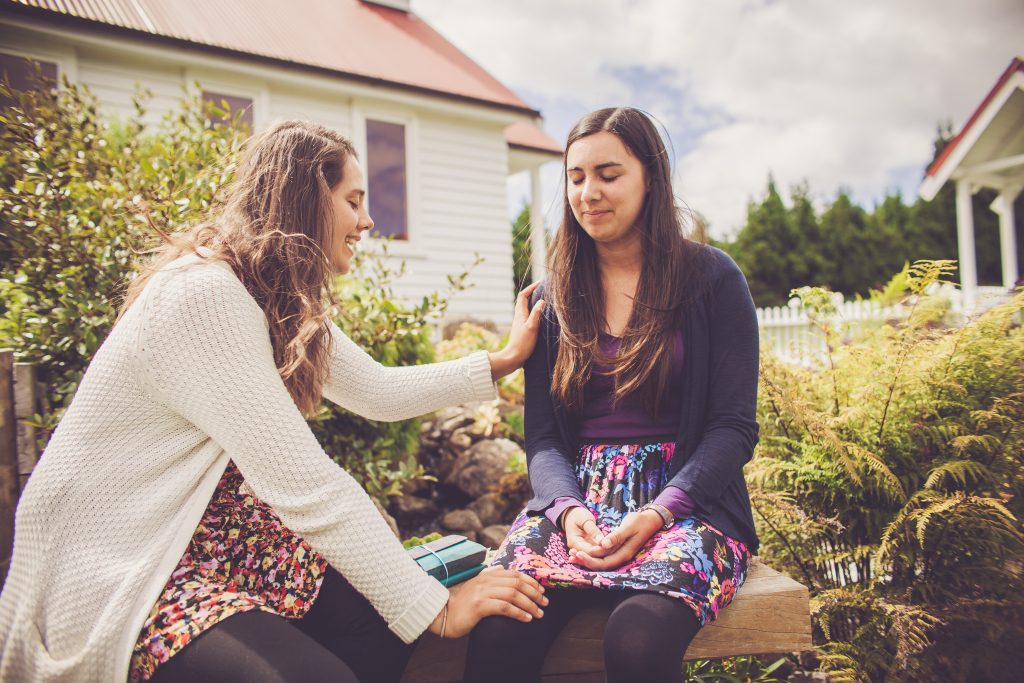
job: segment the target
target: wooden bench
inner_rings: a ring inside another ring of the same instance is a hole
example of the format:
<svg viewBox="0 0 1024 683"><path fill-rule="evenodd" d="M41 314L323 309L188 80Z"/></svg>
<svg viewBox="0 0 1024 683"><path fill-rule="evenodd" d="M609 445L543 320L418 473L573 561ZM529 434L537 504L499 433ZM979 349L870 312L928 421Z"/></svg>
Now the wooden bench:
<svg viewBox="0 0 1024 683"><path fill-rule="evenodd" d="M715 659L744 655L800 652L812 648L809 595L806 587L772 569L754 558L746 581L732 602L716 620L700 631L686 652L684 660ZM547 657L542 673L543 681L550 683L596 683L604 681L602 639L609 611L595 608L583 612L574 618L555 641ZM459 683L462 677L468 639L444 640L428 633L418 643L401 683Z"/></svg>

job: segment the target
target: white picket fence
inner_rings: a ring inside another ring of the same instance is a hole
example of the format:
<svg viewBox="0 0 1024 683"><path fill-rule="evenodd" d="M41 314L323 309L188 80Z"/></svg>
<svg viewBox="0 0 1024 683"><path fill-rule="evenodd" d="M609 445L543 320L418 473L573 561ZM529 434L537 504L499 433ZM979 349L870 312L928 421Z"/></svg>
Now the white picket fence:
<svg viewBox="0 0 1024 683"><path fill-rule="evenodd" d="M826 348L823 335L811 322L806 312L800 308L795 300L788 306L769 307L756 309L762 347L771 347L779 358L786 362L808 366L814 366L825 358ZM834 327L844 329L846 338L854 336L866 327L906 316L910 310L909 306L901 305L884 307L869 301L842 301L842 295L836 295L837 311L835 319L831 321ZM949 299L953 316L961 320L971 315L975 315L996 304L1006 296L1006 290L1000 287L979 287L975 295L971 297L965 297L962 291L947 285L934 293Z"/></svg>

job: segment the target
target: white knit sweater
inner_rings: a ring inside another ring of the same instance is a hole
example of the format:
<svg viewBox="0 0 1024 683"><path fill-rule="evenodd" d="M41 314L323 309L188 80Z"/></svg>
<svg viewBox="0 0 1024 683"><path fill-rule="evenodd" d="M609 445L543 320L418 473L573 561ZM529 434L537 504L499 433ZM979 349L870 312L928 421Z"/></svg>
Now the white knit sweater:
<svg viewBox="0 0 1024 683"><path fill-rule="evenodd" d="M0 600L0 681L124 681L138 633L193 533L230 458L235 462L251 489L365 596L402 640L412 642L443 607L448 591L410 559L360 486L325 454L289 395L276 370L265 315L226 264L187 257L155 275L97 353L23 493L17 512L16 539L10 572ZM336 328L332 329L331 364L323 395L342 406L373 420L405 419L452 404L494 398L488 356L481 351L461 360L406 368L383 368Z"/></svg>

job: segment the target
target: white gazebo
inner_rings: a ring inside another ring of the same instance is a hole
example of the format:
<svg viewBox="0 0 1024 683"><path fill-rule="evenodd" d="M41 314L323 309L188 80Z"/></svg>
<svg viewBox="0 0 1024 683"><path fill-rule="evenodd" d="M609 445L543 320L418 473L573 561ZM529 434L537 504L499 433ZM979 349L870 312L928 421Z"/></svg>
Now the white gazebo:
<svg viewBox="0 0 1024 683"><path fill-rule="evenodd" d="M972 197L981 188L991 188L999 194L989 207L999 216L1002 282L1004 288L1012 288L1019 277L1013 203L1024 187L1024 58L1017 57L1008 67L971 117L929 168L918 193L925 200L932 200L948 180L955 182L960 276L966 308L972 308L978 294Z"/></svg>

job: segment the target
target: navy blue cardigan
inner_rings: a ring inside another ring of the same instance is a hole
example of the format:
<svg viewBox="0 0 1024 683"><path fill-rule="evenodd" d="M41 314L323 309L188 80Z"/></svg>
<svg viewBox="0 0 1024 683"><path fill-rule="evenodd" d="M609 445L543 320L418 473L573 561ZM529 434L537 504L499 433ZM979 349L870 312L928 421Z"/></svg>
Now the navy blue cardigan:
<svg viewBox="0 0 1024 683"><path fill-rule="evenodd" d="M732 259L717 248L707 247L707 264L704 271L708 280L705 295L690 305L683 317L683 376L678 389L683 395L675 455L669 466L669 483L686 491L696 503L696 515L726 534L745 542L752 553L759 547L742 467L750 459L759 435L755 417L758 376L758 331L754 305L744 276ZM533 495L526 509L539 514L557 498L565 496L583 500L574 470L578 446L576 421L550 393L551 379L558 350L559 328L553 309L546 306L536 349L525 365L525 435L528 469ZM543 285L534 294L534 302L542 295Z"/></svg>

